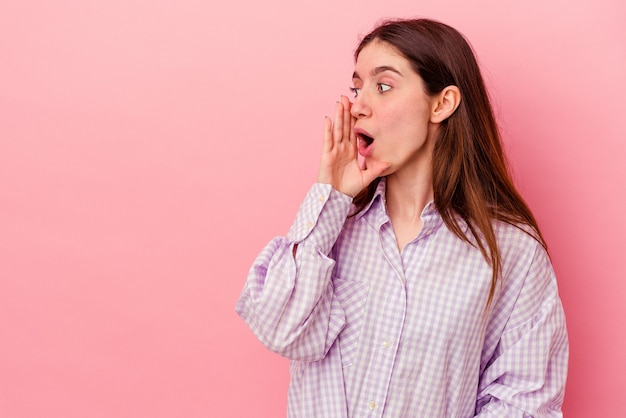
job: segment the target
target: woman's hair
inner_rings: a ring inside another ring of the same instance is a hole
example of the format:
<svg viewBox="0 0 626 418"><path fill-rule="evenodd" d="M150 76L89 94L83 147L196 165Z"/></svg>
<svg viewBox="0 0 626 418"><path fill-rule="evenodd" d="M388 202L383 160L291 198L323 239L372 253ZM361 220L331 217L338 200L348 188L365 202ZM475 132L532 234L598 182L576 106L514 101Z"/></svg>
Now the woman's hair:
<svg viewBox="0 0 626 418"><path fill-rule="evenodd" d="M385 22L363 38L355 52L355 60L363 48L373 41L378 40L393 46L409 62L416 73L423 79L427 93L432 96L440 92L447 86L457 86L461 94L461 103L452 115L441 123L432 158L434 202L447 227L461 239L478 247L492 268L492 283L487 305L491 303L502 267L502 262L492 222L496 220L511 224L530 234L546 248L545 242L534 217L511 180L498 129L480 70L470 46L462 34L450 26L431 20L419 19L415 20L397 20ZM379 178L353 199L358 211L363 209L372 198L378 183ZM459 217L463 220L474 239L475 245L465 233Z"/></svg>

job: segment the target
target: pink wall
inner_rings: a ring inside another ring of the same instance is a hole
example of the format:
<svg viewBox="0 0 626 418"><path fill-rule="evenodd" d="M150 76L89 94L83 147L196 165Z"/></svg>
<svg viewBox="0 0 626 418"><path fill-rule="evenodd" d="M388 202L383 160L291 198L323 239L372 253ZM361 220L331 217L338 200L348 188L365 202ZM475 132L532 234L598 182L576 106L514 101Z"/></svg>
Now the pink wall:
<svg viewBox="0 0 626 418"><path fill-rule="evenodd" d="M284 417L288 373L287 361L265 350L232 311L252 259L268 239L286 230L305 191L315 178L323 115L331 112L338 95L347 93L352 69L351 52L359 36L383 16L428 16L448 22L465 33L477 49L495 100L517 181L536 214L550 245L568 320L571 342L571 365L565 409L567 418L626 416L626 311L624 194L626 187L624 108L626 65L626 8L622 0L566 1L531 0L512 2L441 0L436 2L388 1L241 2L110 0L20 0L0 4L0 417Z"/></svg>

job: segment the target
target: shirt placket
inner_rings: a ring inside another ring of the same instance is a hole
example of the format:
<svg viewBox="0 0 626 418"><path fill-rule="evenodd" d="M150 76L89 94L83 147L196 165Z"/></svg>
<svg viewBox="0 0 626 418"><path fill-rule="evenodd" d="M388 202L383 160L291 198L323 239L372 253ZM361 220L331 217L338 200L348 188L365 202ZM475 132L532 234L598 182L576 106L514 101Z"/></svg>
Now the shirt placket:
<svg viewBox="0 0 626 418"><path fill-rule="evenodd" d="M373 334L369 340L374 346L370 348L372 354L367 368L371 371L365 376L364 394L361 398L363 404L359 405L360 417L382 417L397 353L399 343L403 328L406 311L406 293L404 285L404 276L401 259L390 223L381 226L379 233L381 248L388 263L389 273L379 279L384 281L382 288L387 294L386 301L376 321Z"/></svg>

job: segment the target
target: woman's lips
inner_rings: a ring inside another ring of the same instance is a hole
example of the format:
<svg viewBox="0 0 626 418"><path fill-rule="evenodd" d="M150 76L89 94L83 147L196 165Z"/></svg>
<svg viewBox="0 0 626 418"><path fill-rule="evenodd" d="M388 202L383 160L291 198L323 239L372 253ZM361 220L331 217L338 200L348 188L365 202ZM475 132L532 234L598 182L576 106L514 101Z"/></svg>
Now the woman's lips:
<svg viewBox="0 0 626 418"><path fill-rule="evenodd" d="M372 154L373 150L373 146L374 140L373 136L363 129L357 127L353 130L357 138L357 161L359 166L361 170L367 170L366 159Z"/></svg>
<svg viewBox="0 0 626 418"><path fill-rule="evenodd" d="M371 156L373 149L373 140L370 136L368 141L360 135L358 135L357 140L357 147L358 151L357 158L358 164L361 170L366 170L367 168L366 162L365 158Z"/></svg>

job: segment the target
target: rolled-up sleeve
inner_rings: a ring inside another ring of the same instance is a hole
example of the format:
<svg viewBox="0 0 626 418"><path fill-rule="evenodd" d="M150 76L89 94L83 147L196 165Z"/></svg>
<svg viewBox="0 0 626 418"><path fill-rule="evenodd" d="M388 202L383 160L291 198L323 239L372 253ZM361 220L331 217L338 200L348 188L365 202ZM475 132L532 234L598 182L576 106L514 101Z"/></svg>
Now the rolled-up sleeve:
<svg viewBox="0 0 626 418"><path fill-rule="evenodd" d="M274 238L266 245L252 265L246 282L235 309L263 344L271 350L293 360L314 361L322 359L345 324L345 316L340 304L333 297L332 273L335 263L329 254L352 207L352 199L324 184L315 184L309 191L287 236Z"/></svg>

